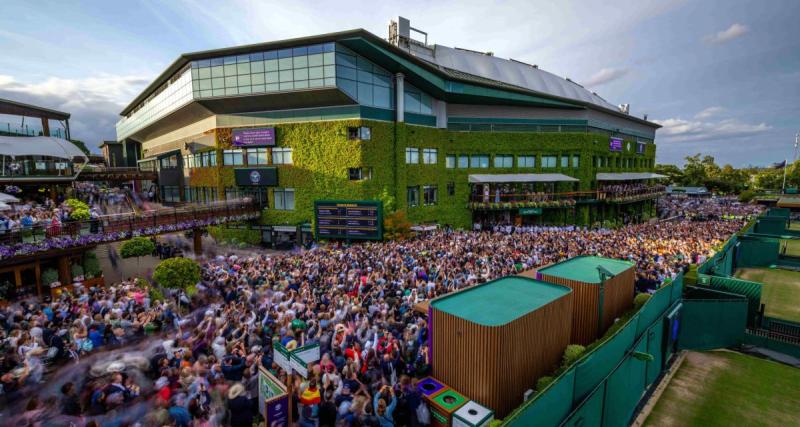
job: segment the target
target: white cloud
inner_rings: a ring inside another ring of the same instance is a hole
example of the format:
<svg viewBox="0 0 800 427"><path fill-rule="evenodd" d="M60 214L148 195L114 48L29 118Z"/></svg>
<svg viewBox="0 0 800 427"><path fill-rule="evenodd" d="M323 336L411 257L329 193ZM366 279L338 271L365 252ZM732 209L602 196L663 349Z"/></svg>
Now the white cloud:
<svg viewBox="0 0 800 427"><path fill-rule="evenodd" d="M765 123L753 124L741 122L735 119L727 119L715 122L698 120L686 120L679 118L672 118L664 120L654 120L654 122L662 126L658 131L659 139L665 142L708 141L726 138L737 138L757 134L771 129L771 127Z"/></svg>
<svg viewBox="0 0 800 427"><path fill-rule="evenodd" d="M14 100L70 113L70 128L72 138L82 140L93 148L102 140L115 139L115 124L119 119L119 113L129 101L133 99L151 79L139 76L123 76L103 74L81 79L49 78L43 81L32 83L18 81L10 76L0 74L0 97Z"/></svg>
<svg viewBox="0 0 800 427"><path fill-rule="evenodd" d="M713 106L705 109L696 114L694 118L698 120L704 120L710 118L719 114L726 110L725 108L717 106Z"/></svg>
<svg viewBox="0 0 800 427"><path fill-rule="evenodd" d="M597 72L587 79L584 83L584 87L593 87L602 85L618 79L622 77L628 73L630 69L624 68L603 68Z"/></svg>
<svg viewBox="0 0 800 427"><path fill-rule="evenodd" d="M727 42L735 39L745 34L749 31L748 27L742 24L735 23L725 30L712 34L705 36L704 39L707 43L718 44Z"/></svg>

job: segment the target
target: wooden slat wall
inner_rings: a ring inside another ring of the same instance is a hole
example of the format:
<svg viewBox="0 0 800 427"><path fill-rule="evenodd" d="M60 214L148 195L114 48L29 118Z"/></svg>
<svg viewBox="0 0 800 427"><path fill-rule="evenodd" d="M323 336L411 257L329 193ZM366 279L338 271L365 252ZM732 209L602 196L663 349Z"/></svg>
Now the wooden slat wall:
<svg viewBox="0 0 800 427"><path fill-rule="evenodd" d="M541 280L547 282L559 284L569 287L573 290L572 307L572 327L570 344L574 344L587 345L597 339L599 332L599 314L598 310L599 300L599 285L587 283L541 273Z"/></svg>
<svg viewBox="0 0 800 427"><path fill-rule="evenodd" d="M603 333L613 324L615 319L621 316L633 306L635 279L635 268L630 268L605 282L604 293L603 320Z"/></svg>
<svg viewBox="0 0 800 427"><path fill-rule="evenodd" d="M505 325L494 327L479 325L438 310L433 309L433 345L435 349L433 359L433 376L468 397L494 410L501 419L522 403L523 392L534 387L538 378L551 372L557 367L565 348L570 342L572 294L570 293Z"/></svg>

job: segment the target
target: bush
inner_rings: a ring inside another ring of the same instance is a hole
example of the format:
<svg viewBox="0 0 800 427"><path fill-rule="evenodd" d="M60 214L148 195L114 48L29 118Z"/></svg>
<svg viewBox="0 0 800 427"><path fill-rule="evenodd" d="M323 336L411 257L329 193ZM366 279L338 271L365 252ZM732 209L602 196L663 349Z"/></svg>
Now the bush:
<svg viewBox="0 0 800 427"><path fill-rule="evenodd" d="M71 267L71 275L73 279L77 277L85 275L84 274L84 270L82 266L78 264L73 264Z"/></svg>
<svg viewBox="0 0 800 427"><path fill-rule="evenodd" d="M99 262L95 253L93 252L87 252L84 257L83 268L88 279L89 278L100 277L102 274L102 270Z"/></svg>
<svg viewBox="0 0 800 427"><path fill-rule="evenodd" d="M634 309L637 310L641 309L642 306L650 299L651 295L647 293L639 293L634 299Z"/></svg>
<svg viewBox="0 0 800 427"><path fill-rule="evenodd" d="M570 366L578 360L582 356L585 351L585 347L581 345L573 344L568 345L564 352L563 357L563 366L566 367Z"/></svg>
<svg viewBox="0 0 800 427"><path fill-rule="evenodd" d="M131 258L135 257L137 258L142 256L151 255L155 250L155 245L150 239L143 237L135 237L123 243L120 249L120 254L122 258Z"/></svg>
<svg viewBox="0 0 800 427"><path fill-rule="evenodd" d="M191 259L185 258L170 258L159 263L154 272L153 277L156 283L163 287L175 289L182 289L186 291L188 295L192 295L196 291L195 286L200 280L201 276L201 270L199 265Z"/></svg>
<svg viewBox="0 0 800 427"><path fill-rule="evenodd" d="M209 234L218 244L225 245L232 242L237 245L241 242L254 246L261 244L261 231L248 228L244 229L236 228L230 228L223 226L210 226L208 229Z"/></svg>
<svg viewBox="0 0 800 427"><path fill-rule="evenodd" d="M536 383L536 391L539 392L543 391L547 386L553 382L554 378L555 377L549 376L543 376L538 379Z"/></svg>
<svg viewBox="0 0 800 427"><path fill-rule="evenodd" d="M64 202L65 205L71 209L70 215L70 219L78 221L87 220L90 218L89 206L85 203L77 199L71 198Z"/></svg>
<svg viewBox="0 0 800 427"><path fill-rule="evenodd" d="M744 190L739 194L738 198L740 202L744 203L748 203L753 200L755 196L755 192L751 190Z"/></svg>
<svg viewBox="0 0 800 427"><path fill-rule="evenodd" d="M49 268L43 271L41 275L41 282L47 286L59 280L58 272L55 269Z"/></svg>
<svg viewBox="0 0 800 427"><path fill-rule="evenodd" d="M407 219L404 211L397 211L388 215L384 219L384 238L388 240L406 240L410 235L411 224Z"/></svg>

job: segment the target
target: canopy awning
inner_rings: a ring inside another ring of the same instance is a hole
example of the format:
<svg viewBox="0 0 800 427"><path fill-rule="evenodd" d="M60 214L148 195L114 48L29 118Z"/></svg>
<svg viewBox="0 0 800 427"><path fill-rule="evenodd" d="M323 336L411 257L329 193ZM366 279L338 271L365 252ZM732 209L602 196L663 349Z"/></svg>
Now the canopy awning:
<svg viewBox="0 0 800 427"><path fill-rule="evenodd" d="M784 208L800 208L800 197L793 197L783 196L785 197L780 197L777 203L777 207Z"/></svg>
<svg viewBox="0 0 800 427"><path fill-rule="evenodd" d="M636 180L659 179L667 178L667 176L655 173L646 172L648 173L597 173L596 177L598 181L629 181Z"/></svg>
<svg viewBox="0 0 800 427"><path fill-rule="evenodd" d="M71 160L76 157L82 157L86 163L89 159L79 148L69 141L60 138L44 136L25 137L0 136L0 154L14 158L18 156L47 156Z"/></svg>
<svg viewBox="0 0 800 427"><path fill-rule="evenodd" d="M523 183L546 182L577 182L580 180L561 174L554 173L552 174L471 174L468 178L469 183Z"/></svg>
<svg viewBox="0 0 800 427"><path fill-rule="evenodd" d="M16 203L20 202L20 199L14 196L4 193L0 192L0 203Z"/></svg>

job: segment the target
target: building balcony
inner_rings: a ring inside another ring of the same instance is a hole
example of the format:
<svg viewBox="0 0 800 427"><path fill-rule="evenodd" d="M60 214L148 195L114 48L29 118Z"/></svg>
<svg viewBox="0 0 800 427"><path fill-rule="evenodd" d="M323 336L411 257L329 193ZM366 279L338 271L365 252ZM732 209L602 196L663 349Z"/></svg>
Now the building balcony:
<svg viewBox="0 0 800 427"><path fill-rule="evenodd" d="M501 210L525 208L561 208L572 207L582 201L594 200L596 195L594 191L576 192L554 193L535 192L515 194L476 194L471 197L469 203L469 208L473 210Z"/></svg>
<svg viewBox="0 0 800 427"><path fill-rule="evenodd" d="M627 188L603 188L597 191L597 196L598 200L615 203L628 203L660 197L666 193L666 187L662 185L654 185L652 186L639 186Z"/></svg>

